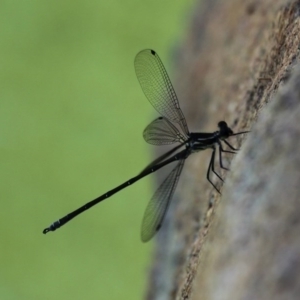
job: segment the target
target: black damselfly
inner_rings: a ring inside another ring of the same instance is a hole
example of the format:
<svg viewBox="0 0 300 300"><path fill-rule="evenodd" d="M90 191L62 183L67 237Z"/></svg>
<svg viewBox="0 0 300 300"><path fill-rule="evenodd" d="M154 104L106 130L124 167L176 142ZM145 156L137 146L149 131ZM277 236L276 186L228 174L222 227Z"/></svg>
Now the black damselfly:
<svg viewBox="0 0 300 300"><path fill-rule="evenodd" d="M50 225L50 226L42 231L45 234L50 231L54 231L68 222L72 219L88 209L146 176L171 163L177 161L176 165L159 187L148 204L143 218L141 232L141 238L143 242L149 241L161 227L165 215L178 182L185 160L190 154L210 148L213 149L206 176L208 180L219 194L219 190L211 180L209 176L211 171L222 181L221 176L214 170L216 148L219 150L219 159L220 167L226 170L229 170L223 166L222 159L222 153L236 153L237 150L226 139L231 136L247 133L248 131L235 133L230 129L225 121L219 121L218 126L219 130L212 133L193 133L189 132L186 120L180 108L177 96L161 60L155 51L147 49L140 52L136 55L134 63L136 74L145 95L153 106L161 116L150 123L143 132L143 136L146 142L155 145L166 145L178 143L178 145L149 164L141 173L86 204ZM221 143L224 142L232 151L224 150Z"/></svg>

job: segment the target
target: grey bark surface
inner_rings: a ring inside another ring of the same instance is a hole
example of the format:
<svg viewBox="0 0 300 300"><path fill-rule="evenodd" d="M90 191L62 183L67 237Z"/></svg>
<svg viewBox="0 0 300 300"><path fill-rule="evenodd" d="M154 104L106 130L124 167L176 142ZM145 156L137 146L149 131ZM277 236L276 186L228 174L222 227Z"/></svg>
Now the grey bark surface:
<svg viewBox="0 0 300 300"><path fill-rule="evenodd" d="M155 250L146 299L276 299L299 299L300 291L300 196L300 64L299 59L300 37L300 1L268 0L261 1L239 0L203 0L194 10L191 26L184 44L176 54L177 80L174 85L191 131L215 131L217 122L224 119L235 132L251 129L247 137L232 137L230 142L242 150L234 157L228 155L226 161L232 171L222 173L225 183L218 182L222 195L213 190L205 178L210 152L197 153L187 159L174 199L162 228L155 241Z"/></svg>

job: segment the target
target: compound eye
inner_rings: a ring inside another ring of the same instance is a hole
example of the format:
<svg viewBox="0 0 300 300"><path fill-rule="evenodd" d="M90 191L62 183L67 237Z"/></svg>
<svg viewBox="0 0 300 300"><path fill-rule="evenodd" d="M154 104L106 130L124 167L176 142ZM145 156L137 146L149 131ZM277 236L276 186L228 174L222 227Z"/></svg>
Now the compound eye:
<svg viewBox="0 0 300 300"><path fill-rule="evenodd" d="M225 121L221 121L218 123L218 127L220 128L224 128L228 127L226 122Z"/></svg>

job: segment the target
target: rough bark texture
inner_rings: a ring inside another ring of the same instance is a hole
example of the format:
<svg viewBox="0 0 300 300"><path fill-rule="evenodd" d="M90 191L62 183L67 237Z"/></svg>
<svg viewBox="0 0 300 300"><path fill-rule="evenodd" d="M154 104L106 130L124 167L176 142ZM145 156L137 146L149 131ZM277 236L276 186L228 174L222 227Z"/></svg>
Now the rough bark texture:
<svg viewBox="0 0 300 300"><path fill-rule="evenodd" d="M231 138L231 143L242 148L232 161L231 172L222 173L225 183L218 182L222 195L217 194L206 181L205 176L210 153L193 154L187 161L174 199L161 233L157 237L152 271L150 275L147 299L250 299L299 299L300 291L300 177L300 71L299 57L300 37L300 1L274 0L202 0L194 12L192 25L185 45L178 54L178 81L175 85L182 108L187 118L191 131L215 131L218 120L225 120L235 132L250 129L251 133L245 138ZM230 164L232 156L225 161Z"/></svg>

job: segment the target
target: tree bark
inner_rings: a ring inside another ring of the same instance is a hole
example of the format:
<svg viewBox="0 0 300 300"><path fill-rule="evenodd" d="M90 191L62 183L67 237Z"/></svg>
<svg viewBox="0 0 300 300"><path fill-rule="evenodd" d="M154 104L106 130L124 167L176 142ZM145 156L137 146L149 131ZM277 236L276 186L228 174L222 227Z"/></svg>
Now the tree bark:
<svg viewBox="0 0 300 300"><path fill-rule="evenodd" d="M206 181L206 171L210 153L194 154L188 158L170 209L162 228L156 239L155 250L146 299L212 299L216 300L237 299L299 299L300 291L300 196L300 79L299 49L300 45L300 1L274 0L202 0L194 11L190 30L184 45L178 52L176 61L178 66L175 88L191 131L215 131L217 122L224 119L234 131L252 130L246 137L232 137L230 142L241 149L231 162L232 156L226 156L231 171L221 173L226 183L218 182L222 195L218 194Z"/></svg>

